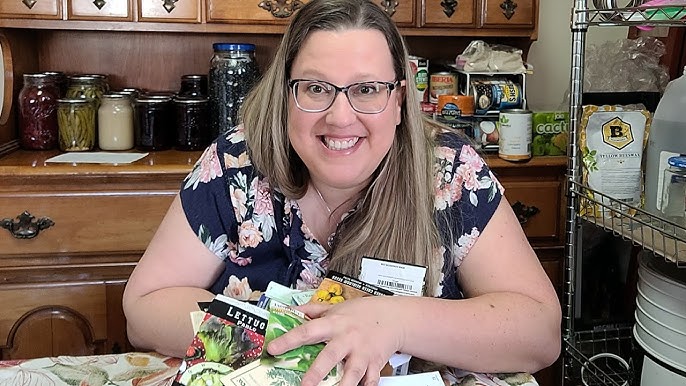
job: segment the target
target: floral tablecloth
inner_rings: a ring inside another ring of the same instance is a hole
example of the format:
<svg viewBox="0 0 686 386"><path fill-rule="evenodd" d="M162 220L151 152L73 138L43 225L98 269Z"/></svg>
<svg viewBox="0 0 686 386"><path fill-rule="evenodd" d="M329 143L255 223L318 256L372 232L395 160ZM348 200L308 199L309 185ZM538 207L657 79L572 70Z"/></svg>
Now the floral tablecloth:
<svg viewBox="0 0 686 386"><path fill-rule="evenodd" d="M170 386L181 363L181 359L164 356L154 353L126 353L94 356L64 356L22 360L0 361L0 386ZM458 372L443 377L452 386L538 386L532 375L522 373L505 375L495 375Z"/></svg>

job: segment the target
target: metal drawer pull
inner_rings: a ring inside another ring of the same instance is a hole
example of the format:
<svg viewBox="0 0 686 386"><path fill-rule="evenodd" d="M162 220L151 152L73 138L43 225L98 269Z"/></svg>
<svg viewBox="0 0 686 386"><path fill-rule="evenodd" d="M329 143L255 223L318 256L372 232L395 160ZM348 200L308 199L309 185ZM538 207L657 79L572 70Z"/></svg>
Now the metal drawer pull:
<svg viewBox="0 0 686 386"><path fill-rule="evenodd" d="M25 211L13 219L6 218L0 221L0 226L10 231L10 232L15 238L22 239L28 239L36 237L39 234L40 230L46 229L54 225L54 221L47 217L42 217L37 219L27 211Z"/></svg>
<svg viewBox="0 0 686 386"><path fill-rule="evenodd" d="M94 0L93 3L98 9L99 10L100 10L106 5L106 1L104 0Z"/></svg>
<svg viewBox="0 0 686 386"><path fill-rule="evenodd" d="M22 3L27 7L31 10L37 1L38 0L23 0Z"/></svg>
<svg viewBox="0 0 686 386"><path fill-rule="evenodd" d="M444 14L449 18L453 15L458 4L457 0L444 0L439 4L442 6Z"/></svg>
<svg viewBox="0 0 686 386"><path fill-rule="evenodd" d="M517 3L516 3L511 0L505 0L502 4L501 2L500 8L502 9L503 13L508 20L510 20L515 13L515 9L517 8Z"/></svg>
<svg viewBox="0 0 686 386"><path fill-rule="evenodd" d="M511 206L518 220L521 225L525 224L529 219L540 212L539 208L533 206L529 206L522 204L519 200L513 204Z"/></svg>
<svg viewBox="0 0 686 386"><path fill-rule="evenodd" d="M261 8L265 10L270 12L274 17L279 18L287 18L291 16L299 9L304 5L300 0L263 0L257 5Z"/></svg>

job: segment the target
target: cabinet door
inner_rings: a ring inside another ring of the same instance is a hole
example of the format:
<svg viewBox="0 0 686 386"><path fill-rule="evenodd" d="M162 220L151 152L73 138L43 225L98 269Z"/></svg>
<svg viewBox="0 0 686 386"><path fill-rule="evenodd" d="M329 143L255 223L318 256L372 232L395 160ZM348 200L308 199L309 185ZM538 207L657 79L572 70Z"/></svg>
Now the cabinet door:
<svg viewBox="0 0 686 386"><path fill-rule="evenodd" d="M483 4L482 15L482 27L532 28L535 26L537 15L537 0L482 0Z"/></svg>
<svg viewBox="0 0 686 386"><path fill-rule="evenodd" d="M75 20L103 20L132 21L133 19L131 9L131 0L68 0L67 11L68 19Z"/></svg>
<svg viewBox="0 0 686 386"><path fill-rule="evenodd" d="M201 23L201 0L138 0L139 18L140 21L167 22Z"/></svg>
<svg viewBox="0 0 686 386"><path fill-rule="evenodd" d="M413 0L390 0L386 1L375 1L395 22L400 27L412 27L416 26L417 3Z"/></svg>
<svg viewBox="0 0 686 386"><path fill-rule="evenodd" d="M207 22L255 24L286 24L292 15L310 0L207 0Z"/></svg>
<svg viewBox="0 0 686 386"><path fill-rule="evenodd" d="M422 26L431 27L461 27L465 28L474 27L476 22L476 0L424 0L423 11Z"/></svg>
<svg viewBox="0 0 686 386"><path fill-rule="evenodd" d="M0 0L0 17L5 18L17 18L40 19L61 19L62 16L61 1L55 0Z"/></svg>

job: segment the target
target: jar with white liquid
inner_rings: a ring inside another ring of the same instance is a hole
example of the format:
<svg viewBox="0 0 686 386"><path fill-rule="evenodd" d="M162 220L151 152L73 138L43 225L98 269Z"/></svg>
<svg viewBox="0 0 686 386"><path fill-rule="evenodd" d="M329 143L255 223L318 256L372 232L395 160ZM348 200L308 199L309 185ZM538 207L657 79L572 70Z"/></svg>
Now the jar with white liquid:
<svg viewBox="0 0 686 386"><path fill-rule="evenodd" d="M134 144L133 110L130 98L125 95L119 94L103 94L101 105L98 111L98 145L101 150L127 150L133 148Z"/></svg>

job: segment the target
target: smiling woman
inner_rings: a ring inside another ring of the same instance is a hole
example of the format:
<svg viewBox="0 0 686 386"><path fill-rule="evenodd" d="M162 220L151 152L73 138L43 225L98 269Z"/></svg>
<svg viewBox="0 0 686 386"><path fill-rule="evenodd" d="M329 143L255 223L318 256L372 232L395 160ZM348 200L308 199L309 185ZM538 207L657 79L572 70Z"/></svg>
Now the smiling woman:
<svg viewBox="0 0 686 386"><path fill-rule="evenodd" d="M0 74L3 74L0 77L0 125L5 124L8 120L10 114L12 99L13 77L12 58L9 43L5 35L0 33Z"/></svg>

